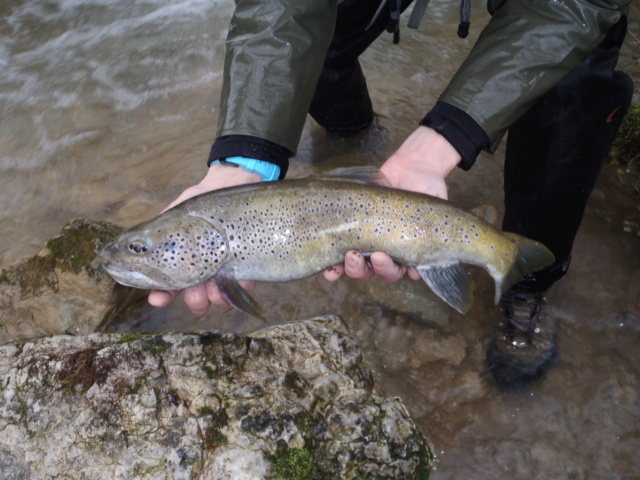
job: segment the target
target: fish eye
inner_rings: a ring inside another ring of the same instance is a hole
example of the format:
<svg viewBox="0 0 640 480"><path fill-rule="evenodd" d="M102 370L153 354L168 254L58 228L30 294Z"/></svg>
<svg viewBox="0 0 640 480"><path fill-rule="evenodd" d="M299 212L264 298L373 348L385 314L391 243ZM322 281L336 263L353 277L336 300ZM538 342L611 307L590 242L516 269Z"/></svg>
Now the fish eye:
<svg viewBox="0 0 640 480"><path fill-rule="evenodd" d="M145 244L145 243L139 240L136 240L131 243L128 248L132 253L139 254L145 253L148 251L148 247Z"/></svg>

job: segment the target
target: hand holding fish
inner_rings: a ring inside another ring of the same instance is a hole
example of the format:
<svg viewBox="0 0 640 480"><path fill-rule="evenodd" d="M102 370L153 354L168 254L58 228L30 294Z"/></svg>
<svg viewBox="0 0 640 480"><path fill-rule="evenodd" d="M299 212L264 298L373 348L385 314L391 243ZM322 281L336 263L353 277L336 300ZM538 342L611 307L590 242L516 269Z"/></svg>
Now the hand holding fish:
<svg viewBox="0 0 640 480"><path fill-rule="evenodd" d="M188 188L163 210L163 212L182 202L195 196L211 191L226 187L258 182L262 179L255 173L249 172L241 168L231 168L218 164L213 164L209 169L203 180L198 184ZM206 313L212 305L224 309L230 305L222 296L216 284L212 282L202 284L184 289L184 300L186 305L194 314L199 315ZM156 307L167 307L183 290L152 290L148 298L149 303ZM246 289L251 290L255 282L241 280L240 285Z"/></svg>
<svg viewBox="0 0 640 480"><path fill-rule="evenodd" d="M387 161L380 170L390 179L390 187L426 193L446 199L447 193L445 178L460 160L458 152L440 135L432 129L421 126L411 134L396 152ZM367 260L359 251L351 250L346 253L344 263L333 266L325 270L324 275L327 280L334 281L344 275L357 279L368 280L376 275L389 282L396 282L407 273L411 279L418 280L422 278L416 269L398 265L384 252L373 252ZM194 196L225 187L260 182L260 177L243 169L214 164L200 183L184 191L166 210ZM223 296L217 284L213 282L206 283L184 289L184 302L194 314L204 314L212 305L222 308L228 307L229 303ZM182 290L153 290L149 296L149 301L153 306L164 307L171 303ZM239 285L249 290L253 288L254 282L241 281Z"/></svg>
<svg viewBox="0 0 640 480"><path fill-rule="evenodd" d="M494 278L496 303L504 291L530 273L554 262L554 255L542 244L513 233L500 231L479 217L436 197L389 187L387 179L376 169L359 168L336 171L320 176L277 182L254 183L216 190L189 199L151 220L133 227L105 246L95 259L119 283L138 288L162 290L178 290L214 281L220 294L232 305L247 314L265 320L260 306L239 283L244 280L283 282L306 278L339 263L352 248L367 252L389 252L398 263L415 269L436 294L462 314L470 308L473 296L473 284L462 263L483 267ZM205 287L206 294L217 294L216 290Z"/></svg>
<svg viewBox="0 0 640 480"><path fill-rule="evenodd" d="M444 137L429 127L420 126L407 138L396 152L382 165L381 170L389 180L390 186L400 189L424 193L447 200L447 190L445 179L461 160L460 155ZM389 256L382 252L373 252L368 263L360 252L353 250L345 254L345 262L324 271L324 278L330 281L335 281L345 274L351 278L367 280L376 275L389 282L399 281L406 273L414 280L421 280L420 276L415 268L409 268L396 264Z"/></svg>

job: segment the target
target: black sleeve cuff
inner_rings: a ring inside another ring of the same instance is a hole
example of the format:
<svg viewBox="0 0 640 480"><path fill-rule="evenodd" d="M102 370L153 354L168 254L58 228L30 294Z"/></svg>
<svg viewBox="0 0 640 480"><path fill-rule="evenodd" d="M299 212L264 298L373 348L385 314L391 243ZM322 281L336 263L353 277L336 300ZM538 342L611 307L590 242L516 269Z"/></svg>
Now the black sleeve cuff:
<svg viewBox="0 0 640 480"><path fill-rule="evenodd" d="M286 148L272 142L256 137L241 135L230 135L217 138L212 147L207 164L210 165L213 161L227 158L235 156L240 156L265 161L276 165L280 167L280 173L279 180L284 179L288 170L289 160L294 154Z"/></svg>
<svg viewBox="0 0 640 480"><path fill-rule="evenodd" d="M424 118L419 124L425 126L432 128L446 138L451 144L460 154L462 159L458 166L465 170L469 170L475 162L477 157L481 150L488 147L489 143L489 139L484 131L467 113L456 107L447 103L438 101L434 107Z"/></svg>

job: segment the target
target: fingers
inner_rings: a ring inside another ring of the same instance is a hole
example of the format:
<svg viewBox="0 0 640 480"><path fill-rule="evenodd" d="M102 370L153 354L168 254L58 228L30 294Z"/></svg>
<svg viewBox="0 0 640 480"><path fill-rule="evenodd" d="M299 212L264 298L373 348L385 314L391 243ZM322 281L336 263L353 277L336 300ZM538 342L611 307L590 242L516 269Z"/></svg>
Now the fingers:
<svg viewBox="0 0 640 480"><path fill-rule="evenodd" d="M209 299L206 285L197 285L197 286L186 288L184 291L184 302L191 312L197 315L203 315L209 310L211 303Z"/></svg>
<svg viewBox="0 0 640 480"><path fill-rule="evenodd" d="M363 255L359 251L351 250L345 256L345 260L344 264L335 265L325 270L324 275L325 279L333 282L345 274L352 278L362 280L370 280L374 275L378 275L384 280L390 282L398 281L408 270L408 269L395 263L386 253L380 252L374 252L370 258L370 263L368 263ZM409 276L413 279L420 279L419 275L415 269L409 269Z"/></svg>
<svg viewBox="0 0 640 480"><path fill-rule="evenodd" d="M409 277L410 278L415 281L422 280L422 278L416 268L412 267L408 268L407 269L407 274Z"/></svg>
<svg viewBox="0 0 640 480"><path fill-rule="evenodd" d="M344 270L346 275L352 278L362 280L368 280L375 275L374 269L367 263L365 258L359 251L351 250L345 255Z"/></svg>
<svg viewBox="0 0 640 480"><path fill-rule="evenodd" d="M226 308L230 306L229 302L225 299L217 284L214 282L208 282L205 284L208 300L212 306L213 305L219 308ZM240 286L247 290L251 290L255 287L255 282L249 281L239 281Z"/></svg>
<svg viewBox="0 0 640 480"><path fill-rule="evenodd" d="M169 291L159 290L154 290L149 293L148 300L149 304L155 307L165 307L169 305L176 297L182 290L173 290Z"/></svg>
<svg viewBox="0 0 640 480"><path fill-rule="evenodd" d="M222 309L230 307L229 302L225 299L216 283L212 282L208 282L205 284L184 289L184 301L189 310L196 315L203 315L208 311L211 305ZM148 300L151 305L157 307L165 307L172 303L182 290L171 290L169 291L155 290L150 293ZM254 282L246 281L239 281L240 285L247 290L251 290L254 286Z"/></svg>
<svg viewBox="0 0 640 480"><path fill-rule="evenodd" d="M208 284L191 287L184 289L184 302L188 309L195 315L202 315L208 312L211 305L221 308L226 308L230 306L220 292L216 284L212 282L206 283ZM148 300L153 307L165 307L172 303L182 290L177 290L165 291L155 290L150 293Z"/></svg>
<svg viewBox="0 0 640 480"><path fill-rule="evenodd" d="M217 284L213 282L206 282L205 286L207 294L208 300L210 304L222 309L229 307L230 305L224 298Z"/></svg>
<svg viewBox="0 0 640 480"><path fill-rule="evenodd" d="M387 282L395 282L401 279L407 271L407 268L396 264L386 253L380 252L374 252L371 256L371 264L374 272Z"/></svg>
<svg viewBox="0 0 640 480"><path fill-rule="evenodd" d="M324 270L323 275L326 280L330 281L334 281L339 279L344 273L344 264L339 264L329 267Z"/></svg>
<svg viewBox="0 0 640 480"><path fill-rule="evenodd" d="M204 284L195 287L191 287L184 290L184 302L191 312L197 315L201 315L207 312L211 304L224 308L230 305L220 296L221 301L216 303L210 302L207 289ZM171 290L167 291L161 290L154 290L149 294L148 303L155 307L168 307L183 290Z"/></svg>

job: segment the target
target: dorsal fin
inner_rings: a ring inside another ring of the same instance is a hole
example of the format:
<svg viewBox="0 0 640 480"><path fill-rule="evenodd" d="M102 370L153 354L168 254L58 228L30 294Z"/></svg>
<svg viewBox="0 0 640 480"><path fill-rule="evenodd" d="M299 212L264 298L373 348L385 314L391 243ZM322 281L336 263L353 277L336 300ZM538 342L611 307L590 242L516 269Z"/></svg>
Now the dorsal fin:
<svg viewBox="0 0 640 480"><path fill-rule="evenodd" d="M332 170L322 173L321 176L325 176L335 178L354 181L387 187L392 187L387 177L377 168L369 166L360 166L358 167L345 167Z"/></svg>

